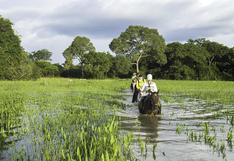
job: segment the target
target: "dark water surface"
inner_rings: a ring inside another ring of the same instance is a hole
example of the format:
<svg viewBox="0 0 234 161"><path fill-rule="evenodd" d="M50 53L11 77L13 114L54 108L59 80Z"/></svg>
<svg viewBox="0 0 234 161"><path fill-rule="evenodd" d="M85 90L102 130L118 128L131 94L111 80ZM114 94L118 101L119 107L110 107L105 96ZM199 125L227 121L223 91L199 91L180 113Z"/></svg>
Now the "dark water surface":
<svg viewBox="0 0 234 161"><path fill-rule="evenodd" d="M127 106L123 111L118 111L116 115L120 118L120 128L122 133L131 132L134 139L134 143L132 146L133 151L138 160L144 160L151 161L149 160L176 161L214 161L225 160L234 161L234 153L231 147L228 147L226 139L228 130L229 130L230 126L224 116L215 117L216 114L228 109L229 110L234 108L233 106L225 106L218 104L210 104L200 100L186 98L178 99L180 103L168 103L161 101L162 105L162 115L155 117L144 115L140 115L138 111L137 104L131 104L132 94L129 90L124 91L125 99L123 103ZM183 130L179 135L176 131L180 125L185 125L189 129L199 133L200 130L202 134L202 128L198 125L203 123L208 122L213 129L216 129L215 134L218 141L216 142L225 143L225 150L222 154L219 150L213 150L213 148L203 141L193 141L189 140L187 134ZM139 144L139 138L145 142L146 142L145 148L142 154Z"/></svg>

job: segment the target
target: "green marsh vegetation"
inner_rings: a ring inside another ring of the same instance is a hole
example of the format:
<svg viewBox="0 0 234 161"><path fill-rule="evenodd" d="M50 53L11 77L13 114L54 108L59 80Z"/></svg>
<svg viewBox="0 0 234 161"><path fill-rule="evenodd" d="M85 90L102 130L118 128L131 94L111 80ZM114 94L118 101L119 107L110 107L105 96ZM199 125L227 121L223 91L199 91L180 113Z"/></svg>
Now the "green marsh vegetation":
<svg viewBox="0 0 234 161"><path fill-rule="evenodd" d="M183 100L185 97L189 97L201 99L205 100L209 102L215 102L223 104L233 104L234 102L234 82L232 81L201 81L181 80L174 81L172 80L156 80L156 82L160 90L163 95L164 100L173 101L173 96L180 96Z"/></svg>
<svg viewBox="0 0 234 161"><path fill-rule="evenodd" d="M1 81L1 95L0 110L1 124L0 139L1 147L10 148L13 152L10 159L15 160L42 160L121 160L134 159L129 148L131 140L131 135L119 136L118 131L118 123L116 117L109 114L110 111L114 112L118 108L122 108L122 104L115 100L121 97L120 93L126 86L126 81L101 80L83 80L61 79L43 79L36 81L17 81L13 82ZM6 145L9 139L16 142L15 145ZM19 133L14 136L14 131ZM22 141L17 142L18 138Z"/></svg>
<svg viewBox="0 0 234 161"><path fill-rule="evenodd" d="M1 119L0 126L0 143L1 147L0 152L4 156L4 152L7 148L13 155L7 159L16 160L114 160L136 160L131 148L133 137L130 133L126 135L121 135L119 131L119 120L114 114L115 110L126 108L124 104L121 102L123 90L129 88L129 84L130 80L111 79L107 80L85 80L54 78L46 78L35 81L0 81L0 115ZM160 90L162 100L168 102L178 102L186 106L185 98L193 98L205 100L209 102L213 102L227 104L233 106L233 82L193 81L181 81L155 80ZM228 111L224 111L219 115L214 116L226 120L226 126L216 126L208 121L204 121L198 122L195 129L185 124L178 125L175 131L179 134L186 134L189 141L203 143L208 145L215 151L220 153L225 159L225 150L232 149L233 141L233 110L231 107ZM155 143L151 148L146 145L150 142L140 137L137 140L141 154L146 158L148 153L152 153L155 160L156 158L157 144ZM176 117L177 114L175 110L171 117ZM176 96L179 96L179 102Z"/></svg>

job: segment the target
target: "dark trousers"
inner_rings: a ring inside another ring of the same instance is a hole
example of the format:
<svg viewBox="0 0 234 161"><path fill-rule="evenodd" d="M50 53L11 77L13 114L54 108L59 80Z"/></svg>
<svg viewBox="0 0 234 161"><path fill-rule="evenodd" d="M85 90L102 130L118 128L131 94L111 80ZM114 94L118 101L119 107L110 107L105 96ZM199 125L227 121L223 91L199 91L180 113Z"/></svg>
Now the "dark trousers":
<svg viewBox="0 0 234 161"><path fill-rule="evenodd" d="M140 91L141 90L139 90L135 87L134 93L133 94L132 103L137 102L138 102L138 95Z"/></svg>

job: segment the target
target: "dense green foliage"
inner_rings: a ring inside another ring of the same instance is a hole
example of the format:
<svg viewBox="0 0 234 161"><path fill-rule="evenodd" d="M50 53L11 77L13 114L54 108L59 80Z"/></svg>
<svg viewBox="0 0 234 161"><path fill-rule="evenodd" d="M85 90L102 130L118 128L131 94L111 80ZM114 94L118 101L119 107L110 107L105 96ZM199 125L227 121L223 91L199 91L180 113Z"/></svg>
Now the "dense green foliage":
<svg viewBox="0 0 234 161"><path fill-rule="evenodd" d="M114 77L130 77L132 72L137 72L140 66L140 72L144 75L151 72L156 79L197 80L234 80L234 48L230 48L221 44L204 39L198 39L194 40L190 39L185 43L173 42L166 45L163 38L156 29L151 29L141 26L129 26L118 38L114 38L110 44L110 49L117 55L112 57L109 53L104 54L100 54L92 52L84 52L87 54L82 54L82 61L77 66L71 65L69 69L63 71L62 76L71 77L99 78ZM106 66L113 64L111 68L105 68ZM101 68L100 67L96 68L96 66L104 65L105 67ZM105 71L103 75L103 70L104 68L109 71ZM66 59L65 66L68 59L64 53ZM91 43L86 37L87 43ZM70 47L63 52L66 53ZM80 41L84 41L79 39L76 42ZM76 48L82 48L80 46Z"/></svg>
<svg viewBox="0 0 234 161"><path fill-rule="evenodd" d="M128 77L128 75L131 70L131 63L129 59L124 56L119 55L121 56L112 57L112 66L109 72L108 73L109 77L119 77L121 78Z"/></svg>
<svg viewBox="0 0 234 161"><path fill-rule="evenodd" d="M12 24L8 19L4 19L4 18L0 16L0 79L7 79L11 80L20 79L29 79L33 77L34 77L34 67L33 65L28 58L27 54L25 53L23 49L20 45L20 41L19 37L15 34L12 28Z"/></svg>
<svg viewBox="0 0 234 161"><path fill-rule="evenodd" d="M42 49L40 50L32 52L29 56L31 60L32 59L34 61L47 61L51 60L52 53L47 49Z"/></svg>
<svg viewBox="0 0 234 161"><path fill-rule="evenodd" d="M111 77L110 78L116 77L123 78L125 78L130 77L131 73L131 63L129 59L123 56L117 56L115 57L108 53L102 52L89 52L91 53L85 55L84 58L83 64L73 65L68 68L68 69L64 68L61 73L61 76L64 77L85 78L98 78L98 79Z"/></svg>
<svg viewBox="0 0 234 161"><path fill-rule="evenodd" d="M206 80L211 79L234 80L234 48L229 48L221 44L207 40L203 39L198 39L196 40L189 40L187 43L183 44L176 42L168 44L165 52L167 56L168 62L165 66L162 67L160 78L173 79L193 79Z"/></svg>
<svg viewBox="0 0 234 161"><path fill-rule="evenodd" d="M58 64L53 64L50 62L51 60L52 53L47 49L43 49L41 50L35 51L30 54L29 53L29 58L34 62L36 69L35 74L37 74L39 78L40 77L47 77L60 76L61 71L62 73L62 69L63 67Z"/></svg>
<svg viewBox="0 0 234 161"><path fill-rule="evenodd" d="M64 50L63 55L65 59L64 65L54 64L50 63L52 53L47 49L43 49L27 54L20 45L20 39L14 32L12 28L12 23L7 19L0 17L0 79L16 80L19 79L29 79L41 77L50 77L57 76L83 78L103 78L114 77L125 78L130 77L133 72L139 72L144 75L151 72L156 79L191 80L234 80L234 47L230 48L219 43L210 41L203 38L194 40L190 39L185 43L173 42L166 45L164 38L158 33L157 29L149 28L142 26L130 26L116 38L112 40L109 46L114 53L102 52L98 52L88 37L76 36L70 45ZM74 66L73 61L79 62Z"/></svg>
<svg viewBox="0 0 234 161"><path fill-rule="evenodd" d="M35 63L39 69L40 76L47 77L56 76L60 76L60 74L59 67L57 65L53 64L49 63L51 62L43 61L36 61Z"/></svg>
<svg viewBox="0 0 234 161"><path fill-rule="evenodd" d="M64 67L69 70L73 65L73 61L74 59L78 60L78 61L81 66L81 73L83 78L84 76L83 70L84 68L85 55L86 55L92 52L95 52L95 48L91 42L88 38L84 37L76 36L71 45L64 51L63 55L65 58L65 62Z"/></svg>
<svg viewBox="0 0 234 161"><path fill-rule="evenodd" d="M165 41L162 36L158 33L157 29L151 29L146 27L140 26L129 26L126 30L126 31L121 33L119 37L113 39L109 46L112 51L118 55L125 55L130 58L130 59L136 66L136 71L139 72L139 64L142 57L149 57L155 61L155 63L161 64L165 64L166 62L166 57L164 53L165 47Z"/></svg>
<svg viewBox="0 0 234 161"><path fill-rule="evenodd" d="M99 52L93 52L84 56L84 68L85 76L88 78L103 78L107 77L107 74L110 69L110 68L112 65L111 59L111 55L105 53Z"/></svg>

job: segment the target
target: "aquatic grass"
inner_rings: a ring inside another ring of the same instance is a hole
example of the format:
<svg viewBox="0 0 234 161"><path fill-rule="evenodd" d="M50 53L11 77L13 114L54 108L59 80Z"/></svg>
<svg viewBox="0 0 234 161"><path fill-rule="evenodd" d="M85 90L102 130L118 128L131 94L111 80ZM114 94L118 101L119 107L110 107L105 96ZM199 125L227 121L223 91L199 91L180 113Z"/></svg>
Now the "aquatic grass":
<svg viewBox="0 0 234 161"><path fill-rule="evenodd" d="M232 128L230 128L227 134L227 141L230 148L232 149L232 145L233 133L232 135L233 131L232 133Z"/></svg>
<svg viewBox="0 0 234 161"><path fill-rule="evenodd" d="M176 132L177 134L181 134L182 132L183 130L184 132L185 127L184 123L183 125L179 124L177 124L176 128Z"/></svg>
<svg viewBox="0 0 234 161"><path fill-rule="evenodd" d="M194 97L210 101L211 102L218 102L224 104L233 104L234 102L234 82L230 81L200 81L180 80L175 81L173 80L156 80L157 85L160 89L163 99L164 97L167 99L166 97L171 96L179 96L190 97Z"/></svg>
<svg viewBox="0 0 234 161"><path fill-rule="evenodd" d="M1 125L0 140L4 148L15 148L13 155L6 159L19 160L134 160L131 150L131 140L133 139L131 135L119 135L118 121L113 115L115 110L127 107L120 101L123 99L122 90L129 88L130 80L116 80L112 79L104 80L86 80L55 78L45 78L35 81L0 81L0 106L1 121ZM187 108L184 103L184 98L197 98L206 100L212 102L218 102L224 104L233 104L233 82L211 81L179 81L155 80L160 90L163 101L168 102L179 102L182 108ZM211 146L215 150L225 154L227 139L231 140L231 131L224 133L226 138L220 141L215 134L217 130L208 124L205 123L198 126L199 132L193 131L184 125L178 125L176 132L181 134L184 129L191 141L202 142ZM146 156L148 152L147 144L147 140L140 139L138 142L142 155ZM218 116L226 115L229 111L228 124L233 126L233 118L230 113L232 109L217 115ZM5 142L10 140L11 136L22 140L20 141L15 140L14 146L6 146ZM156 158L155 152L157 147L153 145L153 158ZM8 113L6 118L4 113Z"/></svg>
<svg viewBox="0 0 234 161"><path fill-rule="evenodd" d="M18 134L18 132L21 126L22 117L21 117L24 110L24 96L19 93L10 93L2 92L4 93L0 93L0 150L6 145L14 143L14 139L8 140L9 137Z"/></svg>
<svg viewBox="0 0 234 161"><path fill-rule="evenodd" d="M134 160L130 149L131 135L119 136L118 126L118 122L113 115L109 115L110 109L113 113L117 108L122 108L124 105L117 100L121 98L121 91L129 85L125 81L107 80L86 80L64 79L42 79L37 81L25 81L5 82L0 82L4 84L0 88L9 90L5 93L11 94L11 89L25 96L24 107L18 108L25 111L22 116L23 121L19 123L22 130L21 146L17 146L17 142L13 154L7 159L14 160L88 160ZM3 135L5 141L9 136ZM24 141L24 137L31 141ZM6 107L11 112L12 108ZM16 116L11 117L16 119ZM21 100L17 98L15 100Z"/></svg>
<svg viewBox="0 0 234 161"><path fill-rule="evenodd" d="M226 119L229 124L233 127L234 125L234 115L230 115L228 113Z"/></svg>
<svg viewBox="0 0 234 161"><path fill-rule="evenodd" d="M196 126L197 128L198 129L191 128L187 126L184 128L185 125L181 124L182 125L178 124L176 130L177 134L181 134L180 135L183 133L187 135L187 139L192 142L198 142L203 143L210 146L213 150L215 153L216 151L219 156L221 154L223 159L227 158L226 157L226 150L227 145L231 150L233 146L232 144L233 142L232 138L233 136L232 127L230 127L228 132L225 131L223 126L220 130L223 132L221 133L226 133L226 136L228 137L218 138L217 135L217 128L221 128L220 127L216 127L208 122L202 122Z"/></svg>
<svg viewBox="0 0 234 161"><path fill-rule="evenodd" d="M44 138L43 143L43 147L42 151L46 153L46 152L51 154L48 156L54 156L56 160L60 160L59 155L54 155L54 153L58 153L60 152L64 155L60 156L65 160L69 160L70 157L76 160L98 160L103 157L108 158L114 158L118 156L120 159L118 160L124 159L122 155L123 152L117 136L117 125L114 118L107 122L106 120L101 120L96 116L91 114L86 111L80 112L80 116L78 120L76 119L74 123L73 114L65 114L63 121L63 125L59 125L60 129L56 129L58 128L57 122L53 122L55 119L48 121L53 123L48 128L48 123L45 123L46 126L42 126L43 135L40 137ZM55 141L59 145L60 149L54 149L51 145L53 145ZM85 115L92 115L92 120L84 120L88 117ZM123 145L126 145L125 140L127 139L123 139ZM126 151L128 147L124 146L124 151ZM71 124L71 120L73 126L68 126ZM69 119L67 119L67 115L69 115ZM107 156L107 154L110 155L112 156ZM41 130L37 132L40 133Z"/></svg>

